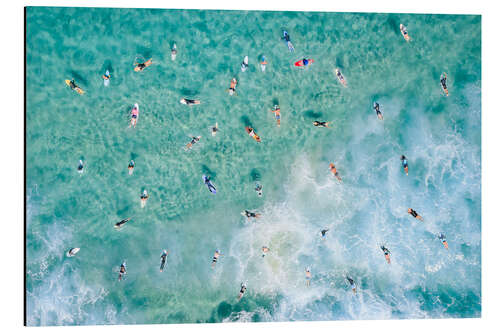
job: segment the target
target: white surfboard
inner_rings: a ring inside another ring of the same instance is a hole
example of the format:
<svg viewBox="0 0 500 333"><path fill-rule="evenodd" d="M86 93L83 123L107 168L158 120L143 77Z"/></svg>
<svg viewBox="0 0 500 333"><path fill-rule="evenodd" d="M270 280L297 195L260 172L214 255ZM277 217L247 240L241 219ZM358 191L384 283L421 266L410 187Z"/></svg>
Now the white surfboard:
<svg viewBox="0 0 500 333"><path fill-rule="evenodd" d="M176 60L177 50L176 44L174 43L172 48L171 51L171 60L174 61Z"/></svg>
<svg viewBox="0 0 500 333"><path fill-rule="evenodd" d="M241 69L243 73L244 72L247 70L248 66L248 56L245 56L243 61L241 65Z"/></svg>
<svg viewBox="0 0 500 333"><path fill-rule="evenodd" d="M67 257L72 257L76 255L80 250L80 248L71 248L66 254Z"/></svg>

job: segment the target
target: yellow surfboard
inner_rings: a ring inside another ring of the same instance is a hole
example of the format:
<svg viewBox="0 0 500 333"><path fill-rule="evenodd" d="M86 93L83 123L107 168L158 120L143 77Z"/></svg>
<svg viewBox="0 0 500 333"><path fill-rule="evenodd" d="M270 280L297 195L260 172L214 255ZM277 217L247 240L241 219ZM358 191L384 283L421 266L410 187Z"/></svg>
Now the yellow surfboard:
<svg viewBox="0 0 500 333"><path fill-rule="evenodd" d="M81 95L83 95L85 92L79 87L77 87L72 90L74 90ZM66 84L70 87L71 87L71 80L65 80Z"/></svg>

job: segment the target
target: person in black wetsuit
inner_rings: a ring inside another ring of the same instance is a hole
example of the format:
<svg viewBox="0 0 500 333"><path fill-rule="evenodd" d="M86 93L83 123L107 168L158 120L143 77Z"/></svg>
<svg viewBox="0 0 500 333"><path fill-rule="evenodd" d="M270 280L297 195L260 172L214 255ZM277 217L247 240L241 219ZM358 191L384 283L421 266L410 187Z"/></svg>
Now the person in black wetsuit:
<svg viewBox="0 0 500 333"><path fill-rule="evenodd" d="M423 219L416 211L411 208L408 208L408 213L413 216L413 217L422 221L423 221Z"/></svg>
<svg viewBox="0 0 500 333"><path fill-rule="evenodd" d="M329 127L329 123L331 122L326 122L314 121L313 124L314 126L319 127Z"/></svg>
<svg viewBox="0 0 500 333"><path fill-rule="evenodd" d="M349 283L354 294L356 294L356 285L353 279L348 276L346 276L346 278Z"/></svg>
<svg viewBox="0 0 500 333"><path fill-rule="evenodd" d="M389 265L391 263L390 258L390 251L383 245L382 244L381 249L384 253L385 258Z"/></svg>
<svg viewBox="0 0 500 333"><path fill-rule="evenodd" d="M380 110L380 108L379 103L375 102L373 107L376 112L377 115L380 120L383 120L383 116Z"/></svg>
<svg viewBox="0 0 500 333"><path fill-rule="evenodd" d="M124 224L128 222L131 218L126 218L128 219L124 219L119 222L116 223L115 226L116 229L120 229Z"/></svg>
<svg viewBox="0 0 500 333"><path fill-rule="evenodd" d="M163 252L161 256L161 260L160 271L161 272L163 271L165 266L168 254L168 251L167 250L163 250Z"/></svg>

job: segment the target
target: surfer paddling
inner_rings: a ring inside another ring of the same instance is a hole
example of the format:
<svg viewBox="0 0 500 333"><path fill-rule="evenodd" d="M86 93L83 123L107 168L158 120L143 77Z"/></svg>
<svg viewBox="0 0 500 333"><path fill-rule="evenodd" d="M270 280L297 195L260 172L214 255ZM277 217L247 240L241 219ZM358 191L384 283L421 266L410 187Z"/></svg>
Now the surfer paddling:
<svg viewBox="0 0 500 333"><path fill-rule="evenodd" d="M186 146L186 150L188 150L192 148L194 144L195 144L200 141L201 137L202 136L198 136L196 137L192 137L192 139Z"/></svg>
<svg viewBox="0 0 500 333"><path fill-rule="evenodd" d="M318 121L314 121L313 124L316 127L324 127L329 128L329 126L330 122Z"/></svg>
<svg viewBox="0 0 500 333"><path fill-rule="evenodd" d="M373 109L375 110L375 111L377 115L378 119L383 120L383 116L381 110L380 112L380 107L379 103L375 102L374 103Z"/></svg>
<svg viewBox="0 0 500 333"><path fill-rule="evenodd" d="M382 252L383 250L384 256L388 264L392 263L391 262L390 257L390 252L383 244L381 247Z"/></svg>
<svg viewBox="0 0 500 333"><path fill-rule="evenodd" d="M449 94L447 86L447 75L445 72L443 76L443 73L440 78L440 82L443 90L445 93L447 97Z"/></svg>
<svg viewBox="0 0 500 333"><path fill-rule="evenodd" d="M160 272L163 272L167 259L169 252L167 250L163 250L161 257Z"/></svg>
<svg viewBox="0 0 500 333"><path fill-rule="evenodd" d="M407 31L407 28L402 24L400 24L400 30L404 38L407 42L409 42L411 38L410 37Z"/></svg>
<svg viewBox="0 0 500 333"><path fill-rule="evenodd" d="M445 235L441 233L438 237L439 239L442 243L446 250L447 248L448 250L448 245Z"/></svg>
<svg viewBox="0 0 500 333"><path fill-rule="evenodd" d="M229 92L229 95L232 95L236 93L235 89L237 84L237 82L236 78L232 78L232 79L230 83L230 88L226 90Z"/></svg>
<svg viewBox="0 0 500 333"><path fill-rule="evenodd" d="M149 195L147 191L148 190L144 190L140 197L141 201L141 208L144 208L146 204L148 199L149 199Z"/></svg>
<svg viewBox="0 0 500 333"><path fill-rule="evenodd" d="M354 294L356 294L356 284L354 280L348 276L346 276L346 278L349 283Z"/></svg>
<svg viewBox="0 0 500 333"><path fill-rule="evenodd" d="M134 63L135 68L134 69L135 72L143 71L145 68L149 67L152 63L152 58L144 62L140 63L136 61Z"/></svg>
<svg viewBox="0 0 500 333"><path fill-rule="evenodd" d="M123 276L127 274L126 269L126 265L125 261L123 261L120 267L119 272L118 281L121 281L123 277Z"/></svg>
<svg viewBox="0 0 500 333"><path fill-rule="evenodd" d="M402 166L404 170L406 175L408 175L408 162L406 157L404 156L406 155L402 155L400 159L402 162Z"/></svg>
<svg viewBox="0 0 500 333"><path fill-rule="evenodd" d="M121 221L116 223L114 227L115 227L115 229L119 230L124 224L128 222L131 218L127 218L122 220Z"/></svg>
<svg viewBox="0 0 500 333"><path fill-rule="evenodd" d="M135 164L134 160L131 160L128 165L128 171L129 175L132 175L133 173L133 169L134 171Z"/></svg>
<svg viewBox="0 0 500 333"><path fill-rule="evenodd" d="M201 104L201 101L199 100L183 98L183 99L180 100L180 103L186 105L190 106L194 105L198 105Z"/></svg>
<svg viewBox="0 0 500 333"><path fill-rule="evenodd" d="M211 267L214 268L220 256L222 256L221 252L217 249L218 250L215 250L212 260L212 264Z"/></svg>
<svg viewBox="0 0 500 333"><path fill-rule="evenodd" d="M338 173L338 172L334 164L335 163L330 163L329 168L332 174L336 177L339 182L342 182L342 180Z"/></svg>
<svg viewBox="0 0 500 333"><path fill-rule="evenodd" d="M255 140L258 142L261 142L261 138L257 135L252 127L247 126L246 128L245 126L245 129L249 136L250 136Z"/></svg>
<svg viewBox="0 0 500 333"><path fill-rule="evenodd" d="M413 217L422 221L423 221L423 219L416 211L411 208L408 208L408 214L412 215Z"/></svg>
<svg viewBox="0 0 500 333"><path fill-rule="evenodd" d="M245 210L241 213L242 215L247 217L247 220L250 220L252 218L260 218L261 216L262 215L258 213L254 213L247 210Z"/></svg>
<svg viewBox="0 0 500 333"><path fill-rule="evenodd" d="M133 126L135 128L137 124L139 115L139 107L138 103L135 103L133 108L132 109L130 113L131 115L130 123L129 128Z"/></svg>
<svg viewBox="0 0 500 333"><path fill-rule="evenodd" d="M245 283L241 283L240 290L238 298L238 300L242 300L241 299L246 291L247 288Z"/></svg>

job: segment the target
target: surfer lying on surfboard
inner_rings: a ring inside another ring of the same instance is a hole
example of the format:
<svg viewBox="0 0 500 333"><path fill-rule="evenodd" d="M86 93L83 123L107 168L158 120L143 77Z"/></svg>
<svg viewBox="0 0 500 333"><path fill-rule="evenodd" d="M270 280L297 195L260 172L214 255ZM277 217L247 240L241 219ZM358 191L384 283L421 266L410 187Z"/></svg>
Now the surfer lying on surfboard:
<svg viewBox="0 0 500 333"><path fill-rule="evenodd" d="M261 214L257 213L254 213L247 210L245 210L241 213L244 217L245 215L249 221L250 219L251 218L260 218Z"/></svg>
<svg viewBox="0 0 500 333"><path fill-rule="evenodd" d="M254 129L248 126L246 127L245 128L246 132L253 138L258 142L261 142L261 140L259 136L254 132Z"/></svg>
<svg viewBox="0 0 500 333"><path fill-rule="evenodd" d="M133 108L131 111L131 116L129 128L133 126L134 128L136 127L139 115L139 105L136 103L135 103Z"/></svg>
<svg viewBox="0 0 500 333"><path fill-rule="evenodd" d="M407 28L402 24L400 24L400 30L404 38L407 42L411 39L407 31Z"/></svg>
<svg viewBox="0 0 500 333"><path fill-rule="evenodd" d="M121 221L116 223L114 227L116 228L114 229L120 229L124 224L128 222L131 218L127 218L122 220Z"/></svg>
<svg viewBox="0 0 500 333"><path fill-rule="evenodd" d="M240 291L239 293L238 300L240 300L243 296L246 291L247 287L246 287L245 283L241 283Z"/></svg>
<svg viewBox="0 0 500 333"><path fill-rule="evenodd" d="M327 127L328 129L330 122L324 122L318 121L314 121L313 124L314 126L319 127Z"/></svg>
<svg viewBox="0 0 500 333"><path fill-rule="evenodd" d="M446 95L447 97L449 94L447 87L446 80L447 82L447 75L445 72L443 77L443 74L441 75L440 80L442 88Z"/></svg>
<svg viewBox="0 0 500 333"><path fill-rule="evenodd" d="M197 100L184 98L180 100L180 103L186 105L190 106L193 105L197 105L201 104L201 101L199 100Z"/></svg>
<svg viewBox="0 0 500 333"><path fill-rule="evenodd" d="M164 269L166 263L167 257L169 252L167 250L163 250L161 257L161 261L160 270L161 273Z"/></svg>
<svg viewBox="0 0 500 333"><path fill-rule="evenodd" d="M335 71L336 75L336 76L340 82L344 87L347 87L347 83L344 77L340 71L341 70L337 68Z"/></svg>
<svg viewBox="0 0 500 333"><path fill-rule="evenodd" d="M329 168L332 174L337 178L339 182L342 182L342 180L338 173L336 168L334 164L335 163L330 163Z"/></svg>
<svg viewBox="0 0 500 333"><path fill-rule="evenodd" d="M232 78L230 85L230 88L226 90L229 92L229 95L232 95L236 93L235 90L237 83L237 82L236 78Z"/></svg>
<svg viewBox="0 0 500 333"><path fill-rule="evenodd" d="M408 208L408 214L412 215L413 217L422 221L423 221L423 219L416 211L411 208Z"/></svg>
<svg viewBox="0 0 500 333"><path fill-rule="evenodd" d="M374 101L374 105L373 107L376 112L377 115L380 120L383 120L383 116L381 112L379 107L379 103L375 102Z"/></svg>
<svg viewBox="0 0 500 333"><path fill-rule="evenodd" d="M149 67L152 63L152 58L142 63L135 62L137 61L134 62L134 66L137 66L134 69L134 71L139 72L139 71L143 71L146 67Z"/></svg>
<svg viewBox="0 0 500 333"><path fill-rule="evenodd" d="M79 86L77 86L74 79L70 80L67 80L65 81L68 86L73 90L82 95L83 94L84 94L83 88L82 90Z"/></svg>
<svg viewBox="0 0 500 333"><path fill-rule="evenodd" d="M268 63L266 60L265 56L262 56L261 61L260 63L262 72L264 72L266 70L266 66Z"/></svg>
<svg viewBox="0 0 500 333"><path fill-rule="evenodd" d="M438 237L441 241L445 248L448 249L448 245L445 235L441 233Z"/></svg>
<svg viewBox="0 0 500 333"><path fill-rule="evenodd" d="M391 263L390 258L390 251L383 245L382 244L381 249L384 253L385 258L388 264L390 264Z"/></svg>
<svg viewBox="0 0 500 333"><path fill-rule="evenodd" d="M255 187L255 191L256 191L259 197L261 197L263 193L262 192L263 186L257 182Z"/></svg>
<svg viewBox="0 0 500 333"><path fill-rule="evenodd" d="M216 264L219 257L222 256L222 255L218 249L216 250L215 251L212 259L212 263L211 267L214 268Z"/></svg>
<svg viewBox="0 0 500 333"><path fill-rule="evenodd" d="M146 204L149 197L149 195L147 191L148 190L144 190L140 197L141 201L141 208L144 208Z"/></svg>
<svg viewBox="0 0 500 333"><path fill-rule="evenodd" d="M120 267L118 281L121 281L124 275L126 275L126 264L124 260Z"/></svg>
<svg viewBox="0 0 500 333"><path fill-rule="evenodd" d="M303 58L305 59L300 60L296 62L295 61L295 66L300 67L304 66L305 67L306 67L314 62L314 60L313 59L309 59Z"/></svg>
<svg viewBox="0 0 500 333"><path fill-rule="evenodd" d="M219 130L218 128L218 124L216 121L215 126L213 126L211 130L212 136L215 136L218 130Z"/></svg>
<svg viewBox="0 0 500 333"><path fill-rule="evenodd" d="M276 120L277 122L277 126L280 127L280 109L279 105L275 105L274 107L275 108L269 111L272 112L273 112Z"/></svg>
<svg viewBox="0 0 500 333"><path fill-rule="evenodd" d="M246 71L249 65L248 64L248 56L245 56L243 62L241 64L241 71L244 72Z"/></svg>
<svg viewBox="0 0 500 333"><path fill-rule="evenodd" d="M84 164L82 160L79 160L79 164L78 165L77 170L80 174L83 173L84 169Z"/></svg>
<svg viewBox="0 0 500 333"><path fill-rule="evenodd" d="M171 60L174 61L176 60L177 50L176 44L174 43L171 50Z"/></svg>
<svg viewBox="0 0 500 333"><path fill-rule="evenodd" d="M356 294L356 285L353 279L348 276L346 276L346 278L349 283L354 294Z"/></svg>
<svg viewBox="0 0 500 333"><path fill-rule="evenodd" d="M135 162L132 160L131 160L128 165L128 172L130 176L131 174L132 176L133 172L135 166Z"/></svg>
<svg viewBox="0 0 500 333"><path fill-rule="evenodd" d="M288 48L291 53L292 51L293 53L294 49L293 45L290 40L290 36L286 30L283 30L283 35L282 39L284 40L287 45Z"/></svg>
<svg viewBox="0 0 500 333"><path fill-rule="evenodd" d="M407 176L408 174L408 162L405 156L406 155L402 155L400 159L401 159L403 168L406 174Z"/></svg>
<svg viewBox="0 0 500 333"><path fill-rule="evenodd" d="M103 75L102 75L104 86L108 86L110 81L110 74L109 70L106 70L105 74Z"/></svg>
<svg viewBox="0 0 500 333"><path fill-rule="evenodd" d="M192 138L191 142L186 145L186 149L191 149L193 145L199 141L200 141L201 137L202 136L197 136L199 137L192 137Z"/></svg>
<svg viewBox="0 0 500 333"><path fill-rule="evenodd" d="M79 252L80 248L71 248L71 249L67 251L66 256L68 257L72 257L74 256Z"/></svg>

